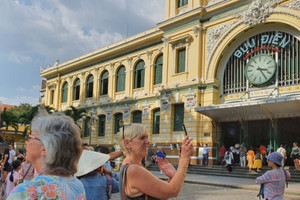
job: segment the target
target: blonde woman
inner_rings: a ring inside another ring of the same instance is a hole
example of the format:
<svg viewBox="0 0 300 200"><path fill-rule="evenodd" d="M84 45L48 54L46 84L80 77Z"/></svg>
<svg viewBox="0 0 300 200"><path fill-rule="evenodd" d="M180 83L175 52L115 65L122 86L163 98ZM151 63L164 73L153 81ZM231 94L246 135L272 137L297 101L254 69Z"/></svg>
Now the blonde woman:
<svg viewBox="0 0 300 200"><path fill-rule="evenodd" d="M184 181L190 158L193 147L191 141L193 140L187 136L184 138L181 147L181 152L177 170L166 160L158 158L158 164L170 181L166 182L158 178L142 166L141 162L143 157L145 157L148 153L149 140L145 127L141 124L132 124L124 126L120 129L119 135L120 139L119 140L121 148L126 156L120 170L120 189L121 199L165 199L178 196Z"/></svg>

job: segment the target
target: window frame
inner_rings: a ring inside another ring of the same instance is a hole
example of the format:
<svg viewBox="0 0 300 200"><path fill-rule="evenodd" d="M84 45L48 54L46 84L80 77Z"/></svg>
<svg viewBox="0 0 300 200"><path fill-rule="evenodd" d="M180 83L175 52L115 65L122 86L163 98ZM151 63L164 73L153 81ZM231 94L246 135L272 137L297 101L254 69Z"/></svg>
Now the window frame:
<svg viewBox="0 0 300 200"><path fill-rule="evenodd" d="M86 98L92 98L93 96L93 89L94 79L93 75L91 75L87 78L86 87Z"/></svg>
<svg viewBox="0 0 300 200"><path fill-rule="evenodd" d="M116 92L120 92L125 91L126 75L126 69L124 65L121 65L118 70L117 72L116 79Z"/></svg>
<svg viewBox="0 0 300 200"><path fill-rule="evenodd" d="M99 128L98 132L98 136L101 137L105 136L105 132L106 120L106 115L99 115L98 118L99 118L98 122ZM104 124L101 124L102 123Z"/></svg>
<svg viewBox="0 0 300 200"><path fill-rule="evenodd" d="M61 103L66 103L68 100L68 82L64 82L62 86L61 101Z"/></svg>
<svg viewBox="0 0 300 200"><path fill-rule="evenodd" d="M106 95L108 94L109 74L107 70L105 70L102 74L100 80L100 95Z"/></svg>
<svg viewBox="0 0 300 200"><path fill-rule="evenodd" d="M173 131L182 131L182 125L184 122L184 103L179 103L181 104L174 104L173 107ZM182 116L179 115L183 114L182 115Z"/></svg>
<svg viewBox="0 0 300 200"><path fill-rule="evenodd" d="M118 135L116 134L118 133L120 128L119 123L120 120L123 120L123 114L121 113L116 113L114 117L115 118L114 121L114 135Z"/></svg>
<svg viewBox="0 0 300 200"><path fill-rule="evenodd" d="M152 133L154 135L158 135L160 132L160 108L156 108L158 109L153 110L153 115L152 113L153 118L153 122L152 127L153 128ZM159 117L159 119L157 122L157 118L155 117Z"/></svg>
<svg viewBox="0 0 300 200"><path fill-rule="evenodd" d="M154 85L162 83L163 63L163 54L161 54L156 58L155 62L154 73Z"/></svg>
<svg viewBox="0 0 300 200"><path fill-rule="evenodd" d="M78 79L80 78L76 79L73 90L73 100L79 100L80 98L80 79Z"/></svg>
<svg viewBox="0 0 300 200"><path fill-rule="evenodd" d="M142 123L142 111L138 110L137 110L133 112L132 113L132 122L135 123Z"/></svg>
<svg viewBox="0 0 300 200"><path fill-rule="evenodd" d="M142 88L144 87L145 71L145 64L144 60L139 60L141 61L138 61L134 69L134 89Z"/></svg>
<svg viewBox="0 0 300 200"><path fill-rule="evenodd" d="M182 47L184 48L180 48L176 49L176 70L175 72L176 74L186 72L186 55L187 57L186 53L187 49L186 51L186 47ZM183 61L181 60L180 59L181 54L183 56L184 56L184 60ZM181 63L184 66L180 66ZM183 52L182 54L179 53Z"/></svg>

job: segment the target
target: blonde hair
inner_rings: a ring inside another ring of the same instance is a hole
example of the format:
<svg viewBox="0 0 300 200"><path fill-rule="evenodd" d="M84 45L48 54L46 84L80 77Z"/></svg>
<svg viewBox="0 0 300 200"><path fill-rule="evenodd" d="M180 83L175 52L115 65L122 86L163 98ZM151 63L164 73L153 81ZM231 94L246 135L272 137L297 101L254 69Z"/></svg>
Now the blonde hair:
<svg viewBox="0 0 300 200"><path fill-rule="evenodd" d="M125 139L130 141L134 138L139 135L143 135L144 134L146 130L144 126L144 125L137 123L132 123L134 124L125 125L123 129L123 127L120 127L119 132L119 144L124 155L126 155L131 151L125 147L124 142ZM123 132L124 129L124 134Z"/></svg>

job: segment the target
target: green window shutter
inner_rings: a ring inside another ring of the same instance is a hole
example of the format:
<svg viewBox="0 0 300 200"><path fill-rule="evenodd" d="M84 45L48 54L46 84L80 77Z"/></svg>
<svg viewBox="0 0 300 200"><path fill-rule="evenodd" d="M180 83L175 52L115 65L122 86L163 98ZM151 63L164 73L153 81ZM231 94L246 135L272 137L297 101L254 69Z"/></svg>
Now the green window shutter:
<svg viewBox="0 0 300 200"><path fill-rule="evenodd" d="M143 60L139 61L135 68L134 73L134 88L139 88L144 87L144 68L145 64Z"/></svg>
<svg viewBox="0 0 300 200"><path fill-rule="evenodd" d="M105 115L101 115L99 118L99 129L98 136L105 136L105 130L106 116Z"/></svg>
<svg viewBox="0 0 300 200"><path fill-rule="evenodd" d="M88 137L90 133L90 119L88 116L85 121L85 122L84 137Z"/></svg>
<svg viewBox="0 0 300 200"><path fill-rule="evenodd" d="M177 73L180 73L185 71L185 62L186 56L185 58L186 54L186 49L180 49L179 51L178 49L177 62Z"/></svg>
<svg viewBox="0 0 300 200"><path fill-rule="evenodd" d="M86 97L89 98L93 96L93 76L91 75L88 79L86 86L87 86L86 91Z"/></svg>
<svg viewBox="0 0 300 200"><path fill-rule="evenodd" d="M108 92L108 72L106 71L102 74L101 78L100 93L102 95L106 95Z"/></svg>
<svg viewBox="0 0 300 200"><path fill-rule="evenodd" d="M79 79L77 79L74 86L73 96L73 100L78 100L79 98L80 87L80 83Z"/></svg>
<svg viewBox="0 0 300 200"><path fill-rule="evenodd" d="M120 67L117 73L117 86L116 90L117 92L124 91L125 89L125 67L123 66L121 67Z"/></svg>
<svg viewBox="0 0 300 200"><path fill-rule="evenodd" d="M182 125L184 121L184 104L176 104L178 105L174 105L174 131L181 131L182 129Z"/></svg>
<svg viewBox="0 0 300 200"><path fill-rule="evenodd" d="M68 92L68 83L66 83L63 85L62 94L62 102L64 102L62 103L67 102Z"/></svg>
<svg viewBox="0 0 300 200"><path fill-rule="evenodd" d="M119 131L120 126L119 125L120 120L122 120L122 113L117 113L115 116L115 125L114 134L116 135Z"/></svg>
<svg viewBox="0 0 300 200"><path fill-rule="evenodd" d="M160 109L156 109L153 113L153 134L159 134L160 126Z"/></svg>
<svg viewBox="0 0 300 200"><path fill-rule="evenodd" d="M155 75L154 84L157 84L162 83L162 76L163 60L163 55L160 55L157 59L155 65Z"/></svg>
<svg viewBox="0 0 300 200"><path fill-rule="evenodd" d="M133 113L133 123L142 123L142 111L137 111Z"/></svg>

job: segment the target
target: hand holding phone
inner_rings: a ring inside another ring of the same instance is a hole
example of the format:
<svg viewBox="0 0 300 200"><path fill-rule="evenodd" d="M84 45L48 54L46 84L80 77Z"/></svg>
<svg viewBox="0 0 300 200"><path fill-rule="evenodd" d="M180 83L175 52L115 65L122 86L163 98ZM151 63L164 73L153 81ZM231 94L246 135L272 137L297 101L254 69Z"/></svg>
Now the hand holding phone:
<svg viewBox="0 0 300 200"><path fill-rule="evenodd" d="M189 135L187 133L187 132L186 128L184 124L182 124L182 128L184 132L185 136Z"/></svg>

